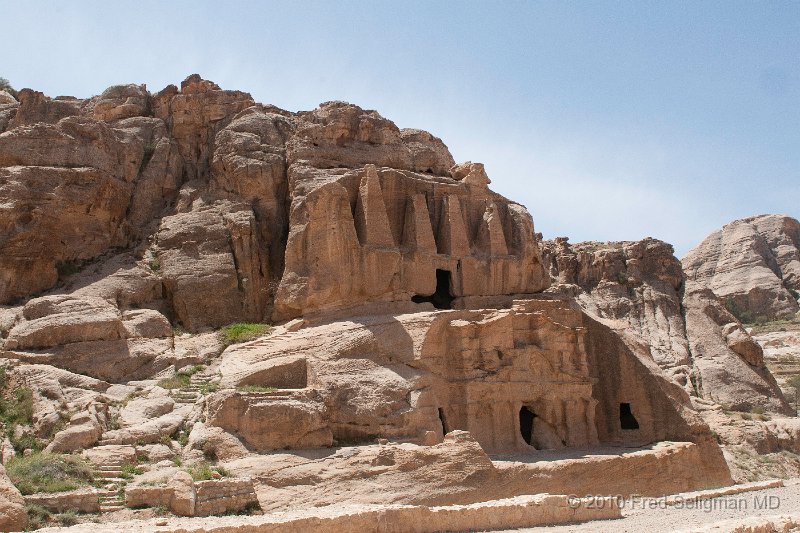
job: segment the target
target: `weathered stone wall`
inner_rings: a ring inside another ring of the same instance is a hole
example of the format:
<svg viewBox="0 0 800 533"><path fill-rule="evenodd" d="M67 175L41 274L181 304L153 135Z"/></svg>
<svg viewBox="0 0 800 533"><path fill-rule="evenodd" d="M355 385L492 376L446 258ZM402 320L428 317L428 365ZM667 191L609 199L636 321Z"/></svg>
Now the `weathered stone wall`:
<svg viewBox="0 0 800 533"><path fill-rule="evenodd" d="M42 507L52 512L60 513L70 511L82 513L96 513L100 511L100 505L99 494L97 490L93 488L84 488L71 491L58 493L25 495L24 497L26 504L34 504Z"/></svg>
<svg viewBox="0 0 800 533"><path fill-rule="evenodd" d="M195 516L204 516L221 515L233 511L241 511L259 505L251 479L222 479L196 482L195 487L196 493Z"/></svg>
<svg viewBox="0 0 800 533"><path fill-rule="evenodd" d="M275 533L289 531L340 533L413 531L421 533L493 529L510 529L580 521L619 518L622 512L611 498L592 508L587 502L570 502L566 496L544 494L491 501L477 504L434 507L393 505L326 508L292 513L280 513L254 517L231 517L212 519L171 521L157 529L164 532L221 533L232 533L236 531L257 531L261 533ZM111 527L103 524L82 524L80 530L101 533L118 531L121 527L130 532L147 531L153 524L146 522L122 522ZM58 531L78 531L74 527Z"/></svg>
<svg viewBox="0 0 800 533"><path fill-rule="evenodd" d="M254 490L253 481L249 478L244 479L222 479L191 482L190 478L187 485L182 478L181 483L173 482L163 486L155 486L133 485L125 488L125 503L128 508L149 507L164 507L181 516L210 516L245 510L258 507L258 501ZM185 494L187 490L192 494Z"/></svg>

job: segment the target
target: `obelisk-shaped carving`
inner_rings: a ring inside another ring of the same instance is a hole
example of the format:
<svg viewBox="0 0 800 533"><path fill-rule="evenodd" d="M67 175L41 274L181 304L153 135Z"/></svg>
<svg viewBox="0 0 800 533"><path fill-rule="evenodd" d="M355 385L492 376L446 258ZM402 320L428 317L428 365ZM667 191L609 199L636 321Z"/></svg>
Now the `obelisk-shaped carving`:
<svg viewBox="0 0 800 533"><path fill-rule="evenodd" d="M465 224L461 208L460 199L456 196L444 196L442 213L439 226L439 249L440 253L458 257L470 255L470 247Z"/></svg>
<svg viewBox="0 0 800 533"><path fill-rule="evenodd" d="M494 203L487 204L487 206L482 218L477 237L476 247L481 254L495 256L504 255L508 255L508 250L500 216L497 208Z"/></svg>
<svg viewBox="0 0 800 533"><path fill-rule="evenodd" d="M426 199L423 194L414 194L406 203L405 221L403 235L403 246L415 252L436 254L437 250Z"/></svg>
<svg viewBox="0 0 800 533"><path fill-rule="evenodd" d="M365 165L365 174L361 180L356 208L355 225L360 244L384 247L391 247L395 246L387 215L377 170L374 165Z"/></svg>

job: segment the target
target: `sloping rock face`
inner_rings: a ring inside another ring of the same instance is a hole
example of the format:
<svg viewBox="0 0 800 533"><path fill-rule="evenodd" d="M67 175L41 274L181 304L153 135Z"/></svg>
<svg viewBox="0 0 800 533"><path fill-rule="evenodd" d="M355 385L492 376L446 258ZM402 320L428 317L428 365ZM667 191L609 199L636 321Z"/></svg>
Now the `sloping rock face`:
<svg viewBox="0 0 800 533"><path fill-rule="evenodd" d="M773 412L790 414L791 410L764 363L762 350L714 293L684 280L680 262L674 257L672 245L653 239L635 242L570 244L565 237L542 243L544 262L555 284L549 291L571 294L586 312L599 319L648 352L649 359L658 365L663 373L693 396L712 400L736 410L748 410L757 406Z"/></svg>
<svg viewBox="0 0 800 533"><path fill-rule="evenodd" d="M728 309L744 322L752 322L758 319L771 319L795 313L800 309L797 299L800 288L800 222L790 217L778 215L762 215L732 222L710 235L682 259L687 279L687 287L707 288L724 300Z"/></svg>

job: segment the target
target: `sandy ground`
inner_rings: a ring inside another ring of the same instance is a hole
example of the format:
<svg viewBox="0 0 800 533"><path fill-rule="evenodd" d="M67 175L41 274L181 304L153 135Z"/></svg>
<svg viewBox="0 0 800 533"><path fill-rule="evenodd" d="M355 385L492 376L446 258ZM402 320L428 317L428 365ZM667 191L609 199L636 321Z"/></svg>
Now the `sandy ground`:
<svg viewBox="0 0 800 533"><path fill-rule="evenodd" d="M786 481L785 487L750 492L705 500L691 506L687 504L682 508L665 506L659 499L640 500L632 507L629 503L623 510L623 519L591 522L572 525L518 529L512 531L537 533L544 531L558 533L576 532L585 533L617 532L621 533L662 532L670 532L731 519L745 519L753 516L784 515L800 515L800 478ZM643 509L651 501L662 504L653 509ZM766 501L767 508L757 508Z"/></svg>

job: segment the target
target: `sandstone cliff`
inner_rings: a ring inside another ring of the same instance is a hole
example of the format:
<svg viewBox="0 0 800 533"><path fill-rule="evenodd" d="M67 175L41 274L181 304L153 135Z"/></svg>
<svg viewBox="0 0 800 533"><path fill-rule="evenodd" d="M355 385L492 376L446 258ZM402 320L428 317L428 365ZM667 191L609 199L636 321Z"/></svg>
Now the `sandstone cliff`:
<svg viewBox="0 0 800 533"><path fill-rule="evenodd" d="M254 487L262 508L286 508L297 498L309 505L341 503L356 494L362 503L463 503L541 491L635 491L653 495L731 482L728 467L704 416L707 411L762 409L777 416L790 410L764 363L763 352L728 309L745 301L778 310L794 285L797 233L789 221L768 216L748 221L756 255L739 265L723 237L704 247L732 272L756 265L759 279L738 283L737 294L717 292L730 284L700 258L684 272L670 245L650 238L639 242L570 244L565 238L543 243L526 208L491 191L483 164L455 162L443 142L425 131L400 128L376 112L341 102L328 102L309 112L291 112L256 102L246 93L226 90L196 75L154 94L137 85L116 86L91 99L52 98L28 89L0 98L0 365L10 379L2 397L11 402L18 390L30 390L31 414L25 425L8 418L0 459L42 447L53 453L81 453L105 474L141 457L142 470L130 502L171 498L164 506L185 511L200 493L178 466L210 461L257 479L230 484ZM258 323L253 339L226 338L218 329L239 322ZM764 281L770 297L753 296ZM317 490L346 482L347 490ZM618 473L600 480L595 471ZM366 478L370 490L354 488ZM569 456L576 448L589 457Z"/></svg>
<svg viewBox="0 0 800 533"><path fill-rule="evenodd" d="M770 319L796 313L800 308L797 301L800 288L800 222L790 217L777 215L761 215L731 222L709 236L683 258L682 262L686 273L688 289L707 288L724 300L727 308L743 321L752 322L761 319Z"/></svg>
<svg viewBox="0 0 800 533"><path fill-rule="evenodd" d="M566 238L543 242L543 259L556 283L550 290L571 293L587 312L602 319L621 332L633 334L636 343L645 349L650 357L671 380L682 386L692 396L711 400L736 410L748 411L753 408L761 408L780 413L792 413L771 373L766 368L761 347L751 337L736 318L725 308L724 301L710 291L684 279L681 262L674 257L671 245L652 239L635 242L570 244Z"/></svg>
<svg viewBox="0 0 800 533"><path fill-rule="evenodd" d="M489 182L481 164L456 165L443 142L424 131L398 128L377 113L339 102L329 102L310 112L293 113L255 103L247 93L223 90L195 75L152 96L143 86L117 86L92 99L49 98L32 90L19 91L19 101L4 96L0 139L0 304L13 304L73 281L76 273L113 264L131 274L115 287L81 287L83 293L114 298L120 310L135 307L153 307L190 332L240 321L280 319L371 302L407 301L434 296L438 285L455 297L537 292L546 286L532 221L525 208L486 189ZM83 274L76 283L87 285Z"/></svg>

